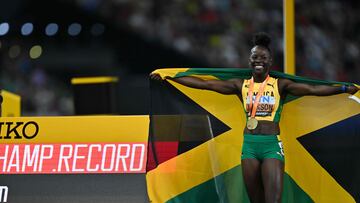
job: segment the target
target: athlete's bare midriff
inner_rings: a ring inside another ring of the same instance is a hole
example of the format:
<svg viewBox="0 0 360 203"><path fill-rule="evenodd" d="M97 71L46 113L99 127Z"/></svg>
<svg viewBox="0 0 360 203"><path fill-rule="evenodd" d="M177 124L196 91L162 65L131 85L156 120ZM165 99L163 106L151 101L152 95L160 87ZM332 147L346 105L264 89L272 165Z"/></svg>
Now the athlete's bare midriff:
<svg viewBox="0 0 360 203"><path fill-rule="evenodd" d="M271 121L258 121L258 125L255 129L251 130L247 129L245 125L244 134L261 135L278 135L280 134L280 130L279 123Z"/></svg>

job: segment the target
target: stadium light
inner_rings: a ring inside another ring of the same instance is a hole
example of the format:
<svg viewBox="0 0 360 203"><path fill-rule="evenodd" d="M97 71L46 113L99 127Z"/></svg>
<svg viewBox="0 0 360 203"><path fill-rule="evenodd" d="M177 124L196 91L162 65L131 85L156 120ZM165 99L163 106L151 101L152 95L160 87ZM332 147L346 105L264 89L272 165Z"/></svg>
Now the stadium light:
<svg viewBox="0 0 360 203"><path fill-rule="evenodd" d="M72 36L76 36L77 35L81 32L82 26L78 23L75 23L71 24L68 28L68 34Z"/></svg>
<svg viewBox="0 0 360 203"><path fill-rule="evenodd" d="M21 34L25 36L30 35L33 31L33 24L31 23L25 23L24 25L23 23L21 30Z"/></svg>
<svg viewBox="0 0 360 203"><path fill-rule="evenodd" d="M13 59L19 56L21 52L21 47L18 45L14 45L10 47L9 52L9 57Z"/></svg>
<svg viewBox="0 0 360 203"><path fill-rule="evenodd" d="M47 36L53 36L58 32L59 26L55 23L51 23L47 25L45 29L45 32Z"/></svg>
<svg viewBox="0 0 360 203"><path fill-rule="evenodd" d="M39 58L41 56L42 52L42 47L40 45L37 45L33 46L30 50L30 54L29 52L30 58L35 59Z"/></svg>
<svg viewBox="0 0 360 203"><path fill-rule="evenodd" d="M99 36L103 34L105 30L105 26L103 24L97 23L95 24L93 24L91 28L91 34L94 36Z"/></svg>
<svg viewBox="0 0 360 203"><path fill-rule="evenodd" d="M6 22L2 23L0 25L0 36L6 35L8 32L10 27L8 23Z"/></svg>

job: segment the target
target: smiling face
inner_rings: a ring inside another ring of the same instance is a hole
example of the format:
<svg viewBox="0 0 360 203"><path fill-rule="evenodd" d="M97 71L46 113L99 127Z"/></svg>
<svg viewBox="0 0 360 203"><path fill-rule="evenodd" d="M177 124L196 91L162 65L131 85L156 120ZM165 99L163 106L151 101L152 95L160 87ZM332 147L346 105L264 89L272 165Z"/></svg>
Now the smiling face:
<svg viewBox="0 0 360 203"><path fill-rule="evenodd" d="M256 46L251 49L251 53L249 59L249 65L253 72L253 74L260 75L267 75L269 72L270 67L272 64L272 58L269 50L266 48L262 46Z"/></svg>

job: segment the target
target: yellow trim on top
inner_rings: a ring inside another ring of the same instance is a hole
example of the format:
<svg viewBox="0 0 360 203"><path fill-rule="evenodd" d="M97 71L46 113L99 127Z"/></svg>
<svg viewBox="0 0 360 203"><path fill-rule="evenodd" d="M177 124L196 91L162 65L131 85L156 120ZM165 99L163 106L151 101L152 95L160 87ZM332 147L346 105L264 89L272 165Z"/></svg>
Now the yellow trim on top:
<svg viewBox="0 0 360 203"><path fill-rule="evenodd" d="M136 116L67 116L45 117L4 117L0 118L0 122L2 122L2 130L0 134L2 138L1 144L39 144L88 143L100 143L123 142L147 142L148 135L149 117L148 115L138 115ZM13 132L9 134L10 139L4 139L7 135L7 128L15 128L21 137L21 139L15 139L16 134ZM24 131L29 136L34 138L27 139L24 135Z"/></svg>
<svg viewBox="0 0 360 203"><path fill-rule="evenodd" d="M3 102L1 105L2 108L0 108L1 110L1 116L4 117L13 117L17 116L17 117L21 115L21 98L20 96L10 92L3 90L1 90L1 94L3 97Z"/></svg>
<svg viewBox="0 0 360 203"><path fill-rule="evenodd" d="M71 80L71 84L75 85L80 84L90 84L101 83L105 83L118 82L118 77L82 77L80 78L72 78Z"/></svg>

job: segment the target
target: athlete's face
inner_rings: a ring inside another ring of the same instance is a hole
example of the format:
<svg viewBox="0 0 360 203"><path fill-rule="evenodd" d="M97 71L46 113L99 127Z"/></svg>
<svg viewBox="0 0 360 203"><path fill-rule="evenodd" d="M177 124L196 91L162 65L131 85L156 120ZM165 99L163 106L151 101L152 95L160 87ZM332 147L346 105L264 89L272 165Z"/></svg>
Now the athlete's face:
<svg viewBox="0 0 360 203"><path fill-rule="evenodd" d="M251 52L249 60L249 65L250 67L253 71L253 73L261 75L264 74L268 74L270 66L272 65L272 58L270 54L269 50L264 47L260 46L256 46L251 49Z"/></svg>

